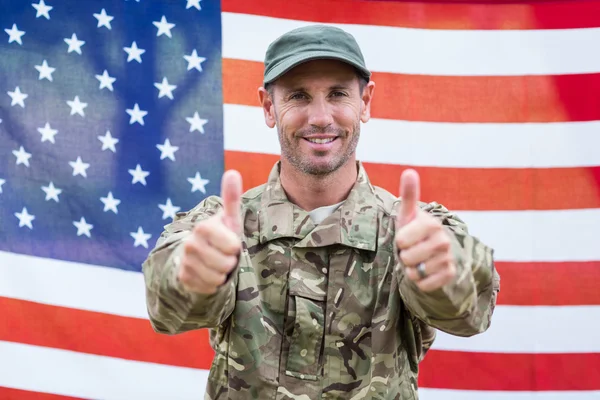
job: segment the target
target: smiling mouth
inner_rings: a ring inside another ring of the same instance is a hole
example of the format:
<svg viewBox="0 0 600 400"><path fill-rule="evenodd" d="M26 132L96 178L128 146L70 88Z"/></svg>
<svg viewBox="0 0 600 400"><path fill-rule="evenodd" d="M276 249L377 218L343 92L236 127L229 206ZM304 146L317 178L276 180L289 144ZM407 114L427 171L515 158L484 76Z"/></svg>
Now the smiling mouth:
<svg viewBox="0 0 600 400"><path fill-rule="evenodd" d="M333 138L322 138L324 139L318 138L303 138L306 140L313 143L318 144L324 144L329 143L335 140L337 138L335 137Z"/></svg>

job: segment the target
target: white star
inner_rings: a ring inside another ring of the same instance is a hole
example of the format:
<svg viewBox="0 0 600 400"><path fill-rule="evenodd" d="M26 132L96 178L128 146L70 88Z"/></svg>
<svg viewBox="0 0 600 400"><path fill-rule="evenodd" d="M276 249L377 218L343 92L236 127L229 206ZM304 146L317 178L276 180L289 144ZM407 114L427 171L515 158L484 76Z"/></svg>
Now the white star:
<svg viewBox="0 0 600 400"><path fill-rule="evenodd" d="M51 181L48 186L42 186L41 188L46 194L45 200L47 201L51 200L51 199L56 201L57 203L59 202L58 195L62 194L62 189L59 189L55 187L52 181Z"/></svg>
<svg viewBox="0 0 600 400"><path fill-rule="evenodd" d="M99 89L107 88L111 91L113 91L113 87L112 85L116 80L116 78L109 76L109 75L106 69L104 71L102 75L95 75L96 79L100 80L100 84Z"/></svg>
<svg viewBox="0 0 600 400"><path fill-rule="evenodd" d="M162 219L166 219L169 218L173 219L175 218L175 214L181 209L181 207L177 207L173 205L170 198L168 198L165 205L159 203L158 207L163 211L163 214Z"/></svg>
<svg viewBox="0 0 600 400"><path fill-rule="evenodd" d="M76 95L73 101L67 101L67 104L71 107L71 111L70 115L78 114L83 117L85 116L84 109L89 105L86 103L82 103L77 95Z"/></svg>
<svg viewBox="0 0 600 400"><path fill-rule="evenodd" d="M80 175L86 178L87 178L87 174L86 172L87 168L89 168L90 164L88 163L83 163L80 156L78 156L77 160L74 162L70 161L69 164L73 169L73 173L72 176Z"/></svg>
<svg viewBox="0 0 600 400"><path fill-rule="evenodd" d="M146 178L149 174L149 172L145 171L142 170L140 164L137 164L136 168L135 170L131 169L127 171L132 175L132 184L136 184L134 183L139 182L142 183L145 187L146 183L145 177Z"/></svg>
<svg viewBox="0 0 600 400"><path fill-rule="evenodd" d="M1 179L0 180L0 193L2 193L2 186L6 181L7 180Z"/></svg>
<svg viewBox="0 0 600 400"><path fill-rule="evenodd" d="M54 8L51 6L47 6L44 1L45 0L39 0L41 1L37 4L32 3L32 6L37 10L36 17L37 18L41 17L42 16L49 20L50 19L49 12Z"/></svg>
<svg viewBox="0 0 600 400"><path fill-rule="evenodd" d="M71 38L70 39L66 38L63 40L69 45L68 52L68 53L75 52L81 55L82 53L81 48L86 42L77 39L77 34L73 33Z"/></svg>
<svg viewBox="0 0 600 400"><path fill-rule="evenodd" d="M24 206L21 213L14 213L14 214L19 220L19 227L27 226L28 228L33 229L32 222L35 218L35 216L28 213L27 209Z"/></svg>
<svg viewBox="0 0 600 400"><path fill-rule="evenodd" d="M189 132L194 132L192 131L197 130L203 134L205 133L204 130L203 126L208 122L208 120L202 119L199 117L198 112L195 112L194 116L186 118L187 122L190 123L190 127Z"/></svg>
<svg viewBox="0 0 600 400"><path fill-rule="evenodd" d="M39 128L37 129L40 134L42 134L41 142L49 141L54 144L55 142L54 136L59 132L55 129L52 129L49 123L46 123L44 127L43 128Z"/></svg>
<svg viewBox="0 0 600 400"><path fill-rule="evenodd" d="M201 10L200 1L202 0L187 0L186 10L192 7L194 7L199 10Z"/></svg>
<svg viewBox="0 0 600 400"><path fill-rule="evenodd" d="M8 43L16 42L20 45L22 45L22 41L21 37L25 34L25 31L22 31L18 30L17 25L15 24L14 23L11 29L5 29L5 32L9 35L9 39Z"/></svg>
<svg viewBox="0 0 600 400"><path fill-rule="evenodd" d="M148 245L147 240L151 238L151 236L153 235L144 233L144 232L141 226L139 226L137 232L131 232L130 234L135 240L134 247L142 246L148 249Z"/></svg>
<svg viewBox="0 0 600 400"><path fill-rule="evenodd" d="M101 197L100 199L104 205L104 212L111 211L112 211L116 214L118 214L117 206L121 203L121 200L117 199L114 198L112 192L109 192L107 196L108 197Z"/></svg>
<svg viewBox="0 0 600 400"><path fill-rule="evenodd" d="M196 174L194 178L187 178L188 182L192 183L192 187L191 192L200 191L205 194L206 194L205 185L209 183L211 181L204 179L202 179L199 172L196 172Z"/></svg>
<svg viewBox="0 0 600 400"><path fill-rule="evenodd" d="M133 109L126 109L126 111L130 116L130 125L136 123L134 122L138 122L140 125L144 125L144 121L143 119L148 113L149 112L140 109L138 104L136 102Z"/></svg>
<svg viewBox="0 0 600 400"><path fill-rule="evenodd" d="M73 225L78 228L77 229L77 236L86 235L89 239L91 236L90 231L93 227L93 225L87 223L84 217L81 217L80 221L73 221Z"/></svg>
<svg viewBox="0 0 600 400"><path fill-rule="evenodd" d="M162 160L166 158L173 160L171 161L175 161L175 157L174 153L179 149L179 147L171 145L169 140L167 137L164 144L158 144L156 147L161 151L161 155L160 159Z"/></svg>
<svg viewBox="0 0 600 400"><path fill-rule="evenodd" d="M104 7L98 15L98 13L94 13L93 15L98 21L97 27L99 28L103 26L104 26L110 30L112 29L111 26L111 21L115 18L112 16L107 15L105 10Z"/></svg>
<svg viewBox="0 0 600 400"><path fill-rule="evenodd" d="M157 27L158 29L157 36L164 34L170 38L172 38L171 29L175 27L176 25L172 23L168 23L164 15L163 15L160 22L153 22L153 25Z"/></svg>
<svg viewBox="0 0 600 400"><path fill-rule="evenodd" d="M17 158L16 163L16 165L23 164L29 167L29 158L31 158L31 153L27 153L21 145L19 150L14 150L12 151L13 155Z"/></svg>
<svg viewBox="0 0 600 400"><path fill-rule="evenodd" d="M202 71L202 68L201 63L205 61L207 59L206 58L198 56L196 49L194 49L191 55L184 55L184 59L188 62L188 66L187 69L188 71L192 69L193 68L197 69L198 71Z"/></svg>
<svg viewBox="0 0 600 400"><path fill-rule="evenodd" d="M98 138L102 143L102 151L109 149L110 150L114 153L116 152L115 144L119 143L119 139L113 138L110 131L107 131L105 135L106 136L98 136Z"/></svg>
<svg viewBox="0 0 600 400"><path fill-rule="evenodd" d="M142 63L141 55L146 52L145 51L144 49L139 49L135 41L134 40L131 46L132 47L123 47L124 51L128 54L127 62L134 60L138 61L138 63Z"/></svg>
<svg viewBox="0 0 600 400"><path fill-rule="evenodd" d="M52 73L57 69L55 68L49 67L46 60L44 60L42 64L43 65L36 65L35 68L39 73L39 80L41 80L45 78L49 80L49 81L53 81Z"/></svg>
<svg viewBox="0 0 600 400"><path fill-rule="evenodd" d="M163 77L162 83L154 83L154 85L158 90L159 88L159 93L158 98L163 98L161 97L166 96L172 100L173 99L173 95L172 91L178 87L175 85L169 85L168 81L166 77Z"/></svg>
<svg viewBox="0 0 600 400"><path fill-rule="evenodd" d="M11 106L20 105L23 109L25 106L24 100L29 96L26 94L22 93L19 86L17 86L13 92L8 91L7 94L11 97L12 101L11 102Z"/></svg>

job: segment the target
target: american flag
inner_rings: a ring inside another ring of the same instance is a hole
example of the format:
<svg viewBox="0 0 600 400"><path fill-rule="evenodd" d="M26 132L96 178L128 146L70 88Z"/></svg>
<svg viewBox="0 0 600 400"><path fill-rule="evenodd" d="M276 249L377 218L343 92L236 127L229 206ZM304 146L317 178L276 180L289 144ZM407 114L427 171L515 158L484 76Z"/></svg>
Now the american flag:
<svg viewBox="0 0 600 400"><path fill-rule="evenodd" d="M441 334L421 365L421 399L500 400L600 399L600 185L600 1L531 2L416 2L340 0L170 0L46 0L0 2L0 130L0 399L201 399L213 355L205 330L169 337L153 333L147 318L141 264L174 213L190 209L209 194L218 194L222 171L233 167L242 173L246 189L263 183L279 153L276 133L265 126L256 93L262 77L264 53L269 42L287 30L314 22L338 25L353 34L362 47L376 87L371 121L364 125L358 150L373 183L397 194L400 172L409 165L420 172L423 200L441 202L468 222L473 233L495 248L502 287L491 329L482 335L466 339Z"/></svg>

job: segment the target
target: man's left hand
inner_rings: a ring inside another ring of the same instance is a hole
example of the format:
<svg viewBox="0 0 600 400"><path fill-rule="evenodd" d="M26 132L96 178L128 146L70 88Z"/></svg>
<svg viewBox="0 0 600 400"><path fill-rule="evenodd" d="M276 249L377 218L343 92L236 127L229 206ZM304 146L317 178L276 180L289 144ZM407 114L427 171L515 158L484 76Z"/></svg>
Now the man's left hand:
<svg viewBox="0 0 600 400"><path fill-rule="evenodd" d="M396 233L395 240L400 253L400 258L406 267L405 272L408 279L412 280L422 291L430 292L443 287L454 279L456 275L456 262L452 253L450 236L443 227L440 221L428 213L420 209L418 205L420 191L419 174L414 170L410 169L403 172L400 183L401 202L396 223Z"/></svg>

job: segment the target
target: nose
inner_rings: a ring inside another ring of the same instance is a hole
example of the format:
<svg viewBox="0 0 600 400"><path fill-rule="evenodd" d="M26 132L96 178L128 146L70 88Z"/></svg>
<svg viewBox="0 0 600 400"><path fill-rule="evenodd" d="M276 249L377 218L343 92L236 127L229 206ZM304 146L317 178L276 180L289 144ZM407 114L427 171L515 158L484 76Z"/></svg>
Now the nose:
<svg viewBox="0 0 600 400"><path fill-rule="evenodd" d="M330 104L324 99L319 98L315 98L310 104L308 109L309 115L308 121L310 125L316 128L324 129L331 125L333 122L332 110Z"/></svg>

